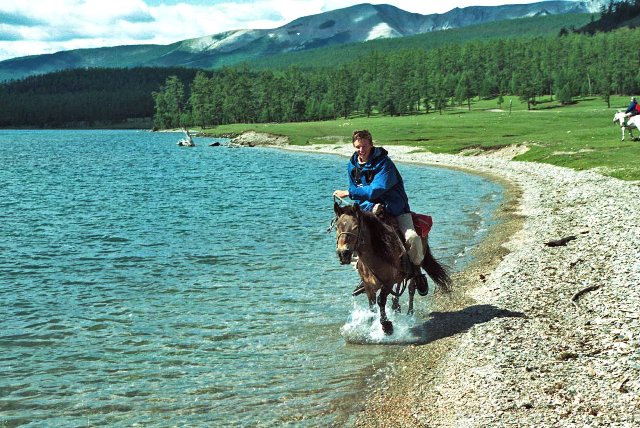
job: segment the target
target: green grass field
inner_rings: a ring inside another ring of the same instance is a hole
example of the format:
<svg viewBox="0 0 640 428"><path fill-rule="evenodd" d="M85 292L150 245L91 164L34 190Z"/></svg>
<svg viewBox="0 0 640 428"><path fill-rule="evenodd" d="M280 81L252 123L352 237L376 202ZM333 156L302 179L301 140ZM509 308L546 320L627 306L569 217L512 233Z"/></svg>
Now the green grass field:
<svg viewBox="0 0 640 428"><path fill-rule="evenodd" d="M472 103L470 112L466 107L450 108L443 112L397 117L378 116L353 118L319 122L268 124L241 124L227 125L205 130L210 135L229 133L238 133L249 130L289 136L292 143L300 145L319 143L349 142L352 131L358 129L369 129L378 145L407 145L436 153L467 153L493 149L514 144L523 144L531 147L529 151L515 158L517 160L548 163L581 170L594 168L603 174L626 180L640 180L640 141L632 141L629 136L622 143L620 128L611 121L616 110L626 108L629 96L611 98L611 108L607 108L606 103L599 97L577 99L575 104L563 106L549 99L541 99L531 112L515 97L505 97L501 112L496 100L483 100ZM510 99L512 103L511 113L509 109ZM640 131L636 131L636 136L640 136Z"/></svg>

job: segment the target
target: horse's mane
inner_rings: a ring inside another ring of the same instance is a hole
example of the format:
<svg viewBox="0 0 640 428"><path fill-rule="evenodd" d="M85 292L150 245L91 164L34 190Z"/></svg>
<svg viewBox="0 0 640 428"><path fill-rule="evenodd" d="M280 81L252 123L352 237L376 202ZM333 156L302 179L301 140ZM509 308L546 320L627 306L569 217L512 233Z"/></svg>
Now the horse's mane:
<svg viewBox="0 0 640 428"><path fill-rule="evenodd" d="M374 253L379 257L391 263L399 259L400 255L398 253L398 237L395 230L389 225L384 222L377 216L369 212L363 212L362 214L363 222L369 230L371 234L371 246Z"/></svg>
<svg viewBox="0 0 640 428"><path fill-rule="evenodd" d="M402 249L399 249L399 245L402 245L394 228L390 225L386 223L373 213L362 211L357 207L353 205L342 207L342 213L357 218L359 215L362 219L362 226L370 232L371 249L375 255L391 264L399 260Z"/></svg>

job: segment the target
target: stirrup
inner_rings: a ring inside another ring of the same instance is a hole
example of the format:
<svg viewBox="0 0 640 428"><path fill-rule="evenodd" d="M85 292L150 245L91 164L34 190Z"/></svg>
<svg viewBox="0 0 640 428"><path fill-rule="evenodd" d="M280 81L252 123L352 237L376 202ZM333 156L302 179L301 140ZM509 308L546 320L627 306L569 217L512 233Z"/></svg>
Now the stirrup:
<svg viewBox="0 0 640 428"><path fill-rule="evenodd" d="M416 276L412 279L420 296L424 296L428 295L429 290L428 281L425 274L421 274Z"/></svg>
<svg viewBox="0 0 640 428"><path fill-rule="evenodd" d="M352 296L357 296L361 294L365 291L365 286L363 282L360 282L356 287L352 293Z"/></svg>

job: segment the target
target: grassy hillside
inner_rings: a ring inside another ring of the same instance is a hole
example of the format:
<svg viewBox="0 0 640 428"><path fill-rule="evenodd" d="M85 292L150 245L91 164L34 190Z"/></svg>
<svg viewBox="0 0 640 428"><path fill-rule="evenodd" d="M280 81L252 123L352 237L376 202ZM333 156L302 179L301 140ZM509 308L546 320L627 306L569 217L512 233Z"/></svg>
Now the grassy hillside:
<svg viewBox="0 0 640 428"><path fill-rule="evenodd" d="M554 101L544 100L533 110L529 111L516 98L512 98L513 108L509 114L509 96L500 110L495 100L476 102L470 111L465 108L447 110L444 114L433 113L414 116L357 118L342 120L303 123L236 125L221 126L209 131L216 134L241 132L245 130L253 130L289 136L294 144L334 143L350 141L351 131L358 129L369 129L380 146L398 144L415 146L417 150L426 150L438 153L472 153L522 143L531 149L516 160L550 163L579 170L595 168L603 174L627 180L640 180L640 141L632 141L629 137L622 143L620 128L611 122L617 108L625 108L628 101L627 97L612 97L612 108L608 108L600 98L585 98L570 106L560 106Z"/></svg>
<svg viewBox="0 0 640 428"><path fill-rule="evenodd" d="M277 55L266 58L246 61L251 68L260 69L281 69L296 65L302 67L324 67L328 65L335 66L351 62L355 58L365 55L372 51L385 52L395 52L399 50L406 50L419 49L427 50L453 43L461 44L475 40L485 40L516 37L533 37L557 35L562 28L579 27L591 21L591 14L567 14L500 21L457 29L446 30L400 38L375 40L363 43L351 44Z"/></svg>

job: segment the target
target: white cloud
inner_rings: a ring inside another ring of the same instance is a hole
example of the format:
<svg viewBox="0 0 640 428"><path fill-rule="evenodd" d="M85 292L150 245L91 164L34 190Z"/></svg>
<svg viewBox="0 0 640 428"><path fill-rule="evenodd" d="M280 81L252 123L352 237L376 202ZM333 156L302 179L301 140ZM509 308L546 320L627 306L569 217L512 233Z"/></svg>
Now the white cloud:
<svg viewBox="0 0 640 428"><path fill-rule="evenodd" d="M142 43L166 44L190 38L194 38L239 28L270 28L281 25L296 17L303 2L291 1L282 3L284 13L278 14L278 9L273 7L273 2L241 3L230 2L205 5L190 4L186 1L179 4L150 6L141 0L29 0L9 5L7 0L0 0L0 60L6 58L81 48Z"/></svg>
<svg viewBox="0 0 640 428"><path fill-rule="evenodd" d="M26 1L0 0L0 60L15 57L83 48L146 43L167 44L182 40L210 35L230 30L276 28L302 16L311 15L364 2L368 0L260 0L255 1L205 0L32 0ZM392 4L407 11L426 14L446 12L456 6L461 7L472 5L493 5L509 3L529 3L534 0L461 0L446 2L404 0L368 1L375 4Z"/></svg>

